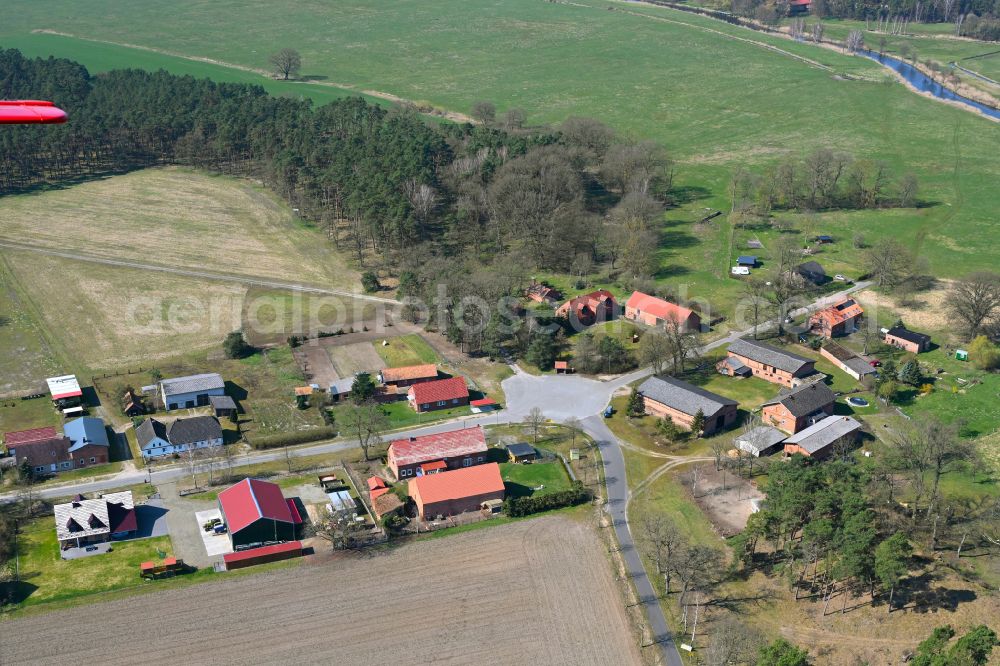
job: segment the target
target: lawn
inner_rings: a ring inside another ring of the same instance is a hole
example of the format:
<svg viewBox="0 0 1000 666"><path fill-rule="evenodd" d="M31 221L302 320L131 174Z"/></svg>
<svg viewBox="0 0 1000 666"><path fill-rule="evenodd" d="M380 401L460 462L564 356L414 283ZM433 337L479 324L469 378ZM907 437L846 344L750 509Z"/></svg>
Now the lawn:
<svg viewBox="0 0 1000 666"><path fill-rule="evenodd" d="M428 424L438 421L465 416L471 416L470 407L462 406L420 413L415 412L406 400L382 404L383 410L387 417L390 430L394 430ZM334 406L328 409L333 415L336 428L341 428L344 414L353 407L347 403ZM341 434L346 436L350 435L342 430ZM386 435L387 439L392 436Z"/></svg>
<svg viewBox="0 0 1000 666"><path fill-rule="evenodd" d="M386 367L401 367L424 364L437 364L441 362L437 354L424 339L417 334L410 334L402 336L386 338L387 345L383 345L381 341L373 343L376 351L385 363Z"/></svg>
<svg viewBox="0 0 1000 666"><path fill-rule="evenodd" d="M260 68L276 31L299 48L309 74L466 112L477 99L492 98L502 111L513 106L526 109L531 123L557 122L569 115L589 115L605 121L629 136L663 141L677 161L677 206L668 212L661 230L659 280L683 284L689 297L709 296L716 310L727 314L740 292L740 282L728 278L732 231L724 216L699 226L704 209L728 211L727 184L736 165L761 171L780 157L823 145L884 161L899 174L911 169L920 179L922 207L907 210L821 213L817 219L834 234L848 239L856 232L902 239L927 260L932 271L949 277L995 264L1000 248L990 231L1000 156L994 149L1000 126L969 113L909 92L875 63L667 9L618 4L609 12L607 2L541 3L530 0L468 5L410 0L389 6L372 0L351 0L321 7L284 7L258 1L239 5L182 0L172 6L99 0L82 11L70 0L44 4L15 0L0 37L34 40L29 31L40 26L111 41L118 40L127 25L130 42ZM845 247L829 250L836 270L857 270L858 254ZM315 31L318 21L338 26L337 31ZM833 69L829 71L792 56L810 59Z"/></svg>
<svg viewBox="0 0 1000 666"><path fill-rule="evenodd" d="M158 550L172 555L170 536L115 543L112 553L67 561L60 558L53 519L50 515L24 524L19 539L20 567L25 592L30 592L22 605L29 606L144 584L139 577L139 564L144 561L159 559Z"/></svg>
<svg viewBox="0 0 1000 666"><path fill-rule="evenodd" d="M46 395L45 397L28 400L12 399L0 401L0 432L10 432L48 426L61 427L63 420Z"/></svg>
<svg viewBox="0 0 1000 666"><path fill-rule="evenodd" d="M530 464L500 463L501 475L505 483L506 492L508 497L521 497L556 492L570 488L570 481L562 462L558 460L548 462L538 462Z"/></svg>

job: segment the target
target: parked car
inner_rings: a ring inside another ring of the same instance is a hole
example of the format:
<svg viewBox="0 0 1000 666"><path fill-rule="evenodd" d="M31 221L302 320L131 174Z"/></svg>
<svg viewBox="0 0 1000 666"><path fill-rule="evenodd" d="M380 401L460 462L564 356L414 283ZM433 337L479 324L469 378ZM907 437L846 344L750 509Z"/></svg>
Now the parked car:
<svg viewBox="0 0 1000 666"><path fill-rule="evenodd" d="M605 418L609 418L613 415L614 411L613 407L609 404L604 411L603 415Z"/></svg>
<svg viewBox="0 0 1000 666"><path fill-rule="evenodd" d="M871 366L876 368L881 366L882 362L878 359L872 359L868 362Z"/></svg>
<svg viewBox="0 0 1000 666"><path fill-rule="evenodd" d="M833 279L836 281L847 281L847 279L844 275L840 274L836 274Z"/></svg>
<svg viewBox="0 0 1000 666"><path fill-rule="evenodd" d="M731 268L731 275L745 276L750 275L750 268L745 266L735 266Z"/></svg>

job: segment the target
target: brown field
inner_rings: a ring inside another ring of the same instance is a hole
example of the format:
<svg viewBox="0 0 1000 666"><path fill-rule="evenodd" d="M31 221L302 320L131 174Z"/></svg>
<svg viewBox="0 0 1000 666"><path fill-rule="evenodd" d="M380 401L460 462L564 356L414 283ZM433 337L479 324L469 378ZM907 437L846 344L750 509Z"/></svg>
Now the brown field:
<svg viewBox="0 0 1000 666"><path fill-rule="evenodd" d="M74 663L134 664L139 653L147 664L298 663L374 664L403 660L415 663L496 665L501 664L639 664L640 659L607 558L591 527L555 516L406 545L380 556L340 559L62 611L6 622L0 635L0 649L5 665ZM108 618L156 618L137 642L121 643L109 650ZM63 635L72 626L72 640L51 640L54 635Z"/></svg>
<svg viewBox="0 0 1000 666"><path fill-rule="evenodd" d="M365 372L374 373L386 367L385 361L379 356L371 342L359 342L340 346L333 346L327 347L327 351L339 377L349 377L359 372Z"/></svg>
<svg viewBox="0 0 1000 666"><path fill-rule="evenodd" d="M908 326L920 331L947 331L953 326L946 307L951 283L943 280L933 289L915 294L911 305L902 305L896 298L867 289L856 293L857 300L870 311L874 308L883 309L896 313Z"/></svg>
<svg viewBox="0 0 1000 666"><path fill-rule="evenodd" d="M359 289L357 275L347 266L321 232L296 221L290 209L273 195L247 181L177 168L159 168L98 180L50 192L3 197L0 201L0 239L87 255L172 267L268 278L349 289Z"/></svg>

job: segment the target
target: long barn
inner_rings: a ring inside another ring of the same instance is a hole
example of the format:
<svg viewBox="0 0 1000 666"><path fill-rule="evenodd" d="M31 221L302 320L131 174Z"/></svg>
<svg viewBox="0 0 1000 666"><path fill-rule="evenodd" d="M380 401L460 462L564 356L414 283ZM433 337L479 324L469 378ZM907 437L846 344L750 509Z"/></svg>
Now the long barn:
<svg viewBox="0 0 1000 666"><path fill-rule="evenodd" d="M246 479L219 493L218 502L222 518L227 527L233 549L237 551L269 544L296 540L296 525L301 522L297 511L293 511L291 500L286 500L277 484L257 479Z"/></svg>

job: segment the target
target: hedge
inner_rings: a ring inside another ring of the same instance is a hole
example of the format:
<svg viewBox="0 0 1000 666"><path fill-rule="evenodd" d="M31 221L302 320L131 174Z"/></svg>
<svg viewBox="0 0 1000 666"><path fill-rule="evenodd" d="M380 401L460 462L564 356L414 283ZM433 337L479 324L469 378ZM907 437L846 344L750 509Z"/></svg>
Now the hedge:
<svg viewBox="0 0 1000 666"><path fill-rule="evenodd" d="M591 493L578 481L574 481L570 489L534 496L515 498L508 498L504 503L504 510L507 515L513 517L519 517L550 510L581 504L591 499Z"/></svg>
<svg viewBox="0 0 1000 666"><path fill-rule="evenodd" d="M260 437L245 438L253 449L266 449L306 443L324 439L331 439L337 435L337 429L330 427L323 427L304 431L278 434Z"/></svg>

